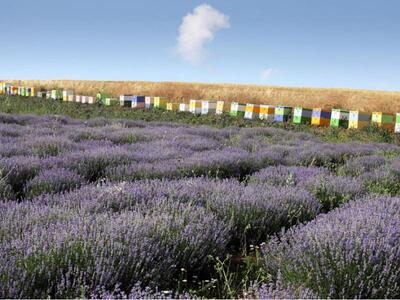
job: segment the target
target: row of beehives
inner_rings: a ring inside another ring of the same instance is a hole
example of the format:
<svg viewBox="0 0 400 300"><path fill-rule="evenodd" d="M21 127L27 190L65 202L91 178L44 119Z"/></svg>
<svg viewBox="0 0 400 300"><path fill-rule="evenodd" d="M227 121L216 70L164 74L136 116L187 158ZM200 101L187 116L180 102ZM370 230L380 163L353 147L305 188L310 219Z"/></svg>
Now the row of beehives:
<svg viewBox="0 0 400 300"><path fill-rule="evenodd" d="M341 127L358 129L372 123L396 132L400 134L400 112L395 115L381 112L366 113L341 109L323 110L319 108L309 109L300 107L276 106L269 105L231 102L204 100L192 100L188 103L178 103L170 102L166 97L153 97L133 95L120 95L119 100L108 95L99 93L95 97L91 96L77 95L71 90L52 90L50 91L37 91L36 96L38 97L71 102L88 103L88 104L101 103L107 106L116 105L138 109L147 109L156 108L174 111L189 112L196 114L219 114L228 113L232 116L242 116L246 119L260 119L275 122L287 122L291 121L295 124L308 124L320 126ZM31 96L35 96L35 88L33 87L23 87L13 86L9 84L0 83L0 93L12 95Z"/></svg>
<svg viewBox="0 0 400 300"><path fill-rule="evenodd" d="M275 122L287 122L291 121L295 124L308 124L320 126L341 127L359 129L371 123L400 133L400 112L395 115L376 112L370 114L357 111L352 111L341 109L323 110L319 108L309 109L300 107L276 106L260 104L243 104L235 102L230 103L222 101L198 100L190 100L189 104L185 103L173 103L162 97L151 97L132 95L121 95L119 100L121 106L135 108L143 108L147 109L154 108L162 108L173 111L187 111L196 114L222 114L225 112L233 116L242 116L246 119L260 119Z"/></svg>

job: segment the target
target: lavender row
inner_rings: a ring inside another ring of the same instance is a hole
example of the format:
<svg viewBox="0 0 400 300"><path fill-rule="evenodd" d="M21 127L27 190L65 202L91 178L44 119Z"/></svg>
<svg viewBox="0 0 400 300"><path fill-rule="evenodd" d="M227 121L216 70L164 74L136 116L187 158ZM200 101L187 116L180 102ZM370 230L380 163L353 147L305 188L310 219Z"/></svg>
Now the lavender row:
<svg viewBox="0 0 400 300"><path fill-rule="evenodd" d="M181 268L186 269L192 275L200 275L208 268L208 255L223 257L229 250L251 243L258 243L281 229L313 219L320 212L320 205L310 193L288 187L271 187L263 184L248 186L231 179L224 181L200 178L172 181L158 180L87 186L68 193L41 196L29 202L3 202L0 206L0 247L3 254L0 258L0 298L86 297L104 291L112 292L118 288L124 293L129 294L138 282L151 288L169 288L173 286Z"/></svg>

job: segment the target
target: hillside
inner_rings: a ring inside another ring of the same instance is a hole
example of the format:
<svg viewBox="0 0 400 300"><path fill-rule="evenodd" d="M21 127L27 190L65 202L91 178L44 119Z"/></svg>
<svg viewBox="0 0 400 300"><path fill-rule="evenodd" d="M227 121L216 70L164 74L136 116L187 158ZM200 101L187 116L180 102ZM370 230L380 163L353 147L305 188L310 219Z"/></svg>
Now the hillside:
<svg viewBox="0 0 400 300"><path fill-rule="evenodd" d="M211 99L218 100L259 103L278 105L299 106L312 108L319 107L329 109L334 107L343 108L368 112L381 111L395 113L400 111L400 92L324 88L302 88L231 84L212 84L200 83L166 82L122 81L93 81L71 80L4 80L17 85L34 86L49 89L59 88L72 89L78 94L94 95L99 91L116 95L133 93L139 94L165 96L174 101L188 101L192 99Z"/></svg>

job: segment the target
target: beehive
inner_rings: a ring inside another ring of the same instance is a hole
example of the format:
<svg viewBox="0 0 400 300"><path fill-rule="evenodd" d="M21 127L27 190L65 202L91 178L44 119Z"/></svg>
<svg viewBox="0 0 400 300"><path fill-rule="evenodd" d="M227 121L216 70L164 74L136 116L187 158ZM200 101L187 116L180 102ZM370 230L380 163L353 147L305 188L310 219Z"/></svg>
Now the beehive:
<svg viewBox="0 0 400 300"><path fill-rule="evenodd" d="M51 99L51 91L47 91L46 94L46 99Z"/></svg>
<svg viewBox="0 0 400 300"><path fill-rule="evenodd" d="M4 92L4 83L2 82L0 82L0 94L3 94Z"/></svg>
<svg viewBox="0 0 400 300"><path fill-rule="evenodd" d="M216 104L216 109L215 113L219 115L222 114L223 114L223 113L225 109L225 102L223 101L217 101Z"/></svg>
<svg viewBox="0 0 400 300"><path fill-rule="evenodd" d="M61 90L52 90L51 93L51 99L56 100L61 100L63 99L63 95Z"/></svg>
<svg viewBox="0 0 400 300"><path fill-rule="evenodd" d="M400 133L400 113L398 113L396 114L395 127L395 133Z"/></svg>
<svg viewBox="0 0 400 300"><path fill-rule="evenodd" d="M363 128L364 127L371 123L371 115L366 113L364 113L357 111L350 111L349 114L349 121L348 128L357 129Z"/></svg>
<svg viewBox="0 0 400 300"><path fill-rule="evenodd" d="M173 103L169 102L168 104L167 102L166 109L169 111L178 111L179 109L179 103Z"/></svg>
<svg viewBox="0 0 400 300"><path fill-rule="evenodd" d="M332 109L330 124L330 127L335 127L335 128L339 127L348 128L349 120L349 112L348 110L340 109Z"/></svg>
<svg viewBox="0 0 400 300"><path fill-rule="evenodd" d="M17 95L22 95L22 87L17 87Z"/></svg>
<svg viewBox="0 0 400 300"><path fill-rule="evenodd" d="M29 87L26 87L25 90L25 97L30 97L32 93L31 89L33 88Z"/></svg>
<svg viewBox="0 0 400 300"><path fill-rule="evenodd" d="M16 86L12 86L11 91L12 89L12 95L18 95L18 87Z"/></svg>
<svg viewBox="0 0 400 300"><path fill-rule="evenodd" d="M311 125L321 126L325 126L327 127L330 125L331 111L329 111L323 110L319 108L315 108L312 110L312 114Z"/></svg>
<svg viewBox="0 0 400 300"><path fill-rule="evenodd" d="M63 101L68 101L68 96L72 95L75 93L71 90L64 90L63 93Z"/></svg>
<svg viewBox="0 0 400 300"><path fill-rule="evenodd" d="M96 98L92 96L87 96L87 98L86 99L88 104L92 104L96 103Z"/></svg>
<svg viewBox="0 0 400 300"><path fill-rule="evenodd" d="M132 107L132 103L133 95L120 95L120 106L125 107Z"/></svg>
<svg viewBox="0 0 400 300"><path fill-rule="evenodd" d="M149 96L146 96L145 99L145 108L147 109L151 109L154 105L154 98Z"/></svg>
<svg viewBox="0 0 400 300"><path fill-rule="evenodd" d="M395 126L395 116L391 114L388 114L380 112L373 112L372 114L371 123L376 125L380 127L387 128L385 129L393 130Z"/></svg>
<svg viewBox="0 0 400 300"><path fill-rule="evenodd" d="M135 95L132 97L132 101L131 106L133 108L144 108L145 106L145 96L141 96Z"/></svg>
<svg viewBox="0 0 400 300"><path fill-rule="evenodd" d="M82 96L80 95L76 95L75 98L75 102L81 103L81 100Z"/></svg>
<svg viewBox="0 0 400 300"><path fill-rule="evenodd" d="M37 90L33 87L31 87L31 91L30 96L33 97L35 96L35 90Z"/></svg>
<svg viewBox="0 0 400 300"><path fill-rule="evenodd" d="M246 119L254 119L259 117L260 113L260 105L255 104L247 103L245 108L245 112L244 117Z"/></svg>
<svg viewBox="0 0 400 300"><path fill-rule="evenodd" d="M106 98L104 102L105 105L108 106L112 106L119 105L119 103L118 99L112 98Z"/></svg>
<svg viewBox="0 0 400 300"><path fill-rule="evenodd" d="M277 122L286 122L290 119L292 111L292 107L284 106L276 106L275 109L274 121Z"/></svg>
<svg viewBox="0 0 400 300"><path fill-rule="evenodd" d="M260 111L259 118L263 120L272 121L274 120L274 117L275 107L270 105L260 105Z"/></svg>
<svg viewBox="0 0 400 300"><path fill-rule="evenodd" d="M205 100L201 102L202 107L201 108L201 114L215 114L216 112L217 102L213 101Z"/></svg>
<svg viewBox="0 0 400 300"><path fill-rule="evenodd" d="M46 98L46 96L47 92L45 91L41 91L37 92L37 97L42 98Z"/></svg>
<svg viewBox="0 0 400 300"><path fill-rule="evenodd" d="M233 116L244 115L245 111L245 104L241 104L237 102L232 102L231 104L230 115Z"/></svg>
<svg viewBox="0 0 400 300"><path fill-rule="evenodd" d="M202 101L200 100L195 100L191 99L189 103L189 112L193 113L194 114L201 114L202 110Z"/></svg>
<svg viewBox="0 0 400 300"><path fill-rule="evenodd" d="M312 113L312 109L303 108L301 107L295 107L293 113L293 123L296 124L309 124L311 123Z"/></svg>
<svg viewBox="0 0 400 300"><path fill-rule="evenodd" d="M81 99L81 103L88 103L88 97L87 96L83 96L82 94Z"/></svg>
<svg viewBox="0 0 400 300"><path fill-rule="evenodd" d="M189 105L186 103L180 103L179 106L179 111L182 112L187 112L189 109Z"/></svg>
<svg viewBox="0 0 400 300"><path fill-rule="evenodd" d="M69 102L73 102L74 100L74 95L68 95L67 101Z"/></svg>
<svg viewBox="0 0 400 300"><path fill-rule="evenodd" d="M154 107L160 109L165 109L166 107L167 99L164 97L154 97Z"/></svg>

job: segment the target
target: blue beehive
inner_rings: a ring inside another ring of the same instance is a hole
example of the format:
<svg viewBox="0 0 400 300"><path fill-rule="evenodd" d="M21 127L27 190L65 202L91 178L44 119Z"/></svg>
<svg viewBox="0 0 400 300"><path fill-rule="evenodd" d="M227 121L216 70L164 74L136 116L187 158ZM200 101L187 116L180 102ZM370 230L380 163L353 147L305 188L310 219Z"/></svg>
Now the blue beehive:
<svg viewBox="0 0 400 300"><path fill-rule="evenodd" d="M138 96L136 95L132 97L132 102L131 107L134 108L144 108L145 106L145 96Z"/></svg>

